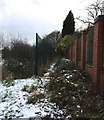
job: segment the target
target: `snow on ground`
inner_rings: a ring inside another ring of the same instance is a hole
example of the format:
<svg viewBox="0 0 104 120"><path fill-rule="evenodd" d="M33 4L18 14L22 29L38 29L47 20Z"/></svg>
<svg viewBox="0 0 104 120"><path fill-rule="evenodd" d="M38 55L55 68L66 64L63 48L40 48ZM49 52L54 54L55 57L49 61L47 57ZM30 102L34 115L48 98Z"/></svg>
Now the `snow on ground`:
<svg viewBox="0 0 104 120"><path fill-rule="evenodd" d="M44 86L47 82L50 79L46 76L48 76L48 74L47 72L43 78L32 78L24 79L14 80L13 85L9 86L10 87L4 86L1 82L0 85L0 118L27 118L39 116L43 117L47 115L51 115L52 118L56 114L60 116L61 113L62 115L62 111L57 108L55 104L49 102L47 98L41 99L41 101L33 105L34 104L26 104L27 100L27 96L30 94L26 92L23 92L21 89L26 85L30 86L32 84L36 85L38 87L38 91L43 93L44 91ZM49 71L53 70L52 69L52 65L50 69Z"/></svg>

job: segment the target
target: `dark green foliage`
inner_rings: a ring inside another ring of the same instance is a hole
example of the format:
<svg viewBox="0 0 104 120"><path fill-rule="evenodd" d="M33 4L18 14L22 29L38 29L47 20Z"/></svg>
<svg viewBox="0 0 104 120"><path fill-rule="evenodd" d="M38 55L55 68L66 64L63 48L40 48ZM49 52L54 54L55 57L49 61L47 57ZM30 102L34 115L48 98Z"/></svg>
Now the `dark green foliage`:
<svg viewBox="0 0 104 120"><path fill-rule="evenodd" d="M57 46L56 49L57 55L61 57L65 57L68 53L69 49L69 46L75 42L75 36L73 35L74 36L69 35L65 35L64 37L60 39L60 41Z"/></svg>
<svg viewBox="0 0 104 120"><path fill-rule="evenodd" d="M54 49L55 49L56 45L57 46L59 39L61 36L60 32L58 31L54 31L44 37L43 39L47 42L51 44Z"/></svg>
<svg viewBox="0 0 104 120"><path fill-rule="evenodd" d="M54 60L56 56L56 52L55 52L57 44L58 44L60 36L61 36L59 31L54 31L44 37L43 40L44 38L43 48L44 46L44 53L46 57L46 53L48 56L47 56L49 60L51 59L52 60L53 59ZM44 58L45 58L45 57L44 56Z"/></svg>
<svg viewBox="0 0 104 120"><path fill-rule="evenodd" d="M63 23L62 36L63 37L66 35L73 35L73 34L75 30L75 26L74 17L72 11L69 11L69 12L66 18Z"/></svg>
<svg viewBox="0 0 104 120"><path fill-rule="evenodd" d="M31 77L34 73L35 75L35 61L36 53L35 55L36 46L32 46L24 42L23 41L23 40L17 37L18 38L11 38L11 42L12 40L10 47L5 47L2 52L3 56L3 58L5 61L4 65L3 66L3 79L7 79L6 78L8 75L8 71L14 74L14 79L20 78L24 78ZM55 55L56 55L55 51L55 47L57 43L60 32L58 31L54 31L48 35L46 35L40 42L39 40L38 47L38 69L39 75L42 75L44 72L48 64L54 59L55 59Z"/></svg>
<svg viewBox="0 0 104 120"><path fill-rule="evenodd" d="M61 59L57 59L57 61L54 67L54 71L50 73L50 76L54 76L54 77L59 75L60 73L60 71L65 70L71 70L75 68L75 66L73 62L67 59L63 59L65 58Z"/></svg>
<svg viewBox="0 0 104 120"><path fill-rule="evenodd" d="M89 78L88 74L83 71L79 70L69 69L64 69L66 68L62 69L61 68L57 75L51 77L50 81L47 86L48 96L51 102L53 102L57 104L60 108L60 109L64 110L65 114L68 114L74 117L74 118L78 117L87 118L93 118L91 119L97 118L101 118L104 116L102 115L104 112L103 110L104 106L104 102L103 98L99 95L94 93L94 88ZM60 64L61 63L57 64L57 68L55 69L59 69L58 67L62 65Z"/></svg>
<svg viewBox="0 0 104 120"><path fill-rule="evenodd" d="M4 49L2 51L2 58L5 59L10 59L11 55L10 57L11 53L10 48L8 47L4 47Z"/></svg>
<svg viewBox="0 0 104 120"><path fill-rule="evenodd" d="M32 76L34 74L35 54L35 46L31 46L28 44L22 41L18 41L17 39L14 39L14 42L13 40L10 47L5 47L2 52L3 56L3 58L5 61L3 65L3 79L7 79L5 78L9 76L9 73L12 73L14 78L14 79L21 78L26 78Z"/></svg>
<svg viewBox="0 0 104 120"><path fill-rule="evenodd" d="M37 53L38 57L36 58L38 58L37 62L36 62L38 66L36 66L36 72L37 70L38 68L38 74L41 75L46 71L46 68L49 64L51 62L56 58L56 51L55 51L57 43L58 43L58 39L60 35L60 32L58 31L53 31L53 32L47 35L42 39L38 41L37 49L38 55Z"/></svg>
<svg viewBox="0 0 104 120"><path fill-rule="evenodd" d="M22 91L27 92L27 91L29 87L30 86L26 85L22 88Z"/></svg>
<svg viewBox="0 0 104 120"><path fill-rule="evenodd" d="M29 104L35 104L37 101L39 99L34 96L28 96L28 99L26 103Z"/></svg>
<svg viewBox="0 0 104 120"><path fill-rule="evenodd" d="M55 56L55 51L51 44L44 40L45 41L40 42L38 46L38 53L39 57L38 55L39 59L39 64L43 63L43 61L45 65L47 61L48 60L52 60L53 56Z"/></svg>
<svg viewBox="0 0 104 120"><path fill-rule="evenodd" d="M44 72L46 68L45 68L50 62L51 61L56 57L54 57L55 55L55 50L50 43L43 39L37 44L36 59L37 57L36 61L35 66L36 64L35 73L37 75L43 75Z"/></svg>
<svg viewBox="0 0 104 120"><path fill-rule="evenodd" d="M38 92L34 92L29 96L28 96L27 100L27 104L32 104L30 103L34 104L41 99L42 99L46 96L42 93Z"/></svg>
<svg viewBox="0 0 104 120"><path fill-rule="evenodd" d="M33 48L33 46L31 46L28 44L22 41L13 41L11 44L11 56L12 54L11 58L13 55L15 60L16 59L20 61L27 60L32 60L32 59L34 56L33 51L34 53Z"/></svg>
<svg viewBox="0 0 104 120"><path fill-rule="evenodd" d="M14 85L14 81L10 78L7 80L3 81L3 85L7 87L13 86Z"/></svg>

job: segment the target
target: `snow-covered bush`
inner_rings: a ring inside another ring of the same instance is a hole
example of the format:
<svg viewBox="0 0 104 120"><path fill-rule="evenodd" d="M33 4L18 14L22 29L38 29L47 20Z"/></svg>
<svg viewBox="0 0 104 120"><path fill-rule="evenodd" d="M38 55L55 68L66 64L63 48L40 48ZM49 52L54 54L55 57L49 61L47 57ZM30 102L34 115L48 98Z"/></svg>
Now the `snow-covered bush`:
<svg viewBox="0 0 104 120"><path fill-rule="evenodd" d="M60 62L58 62L55 67L59 70L57 76L55 75L51 76L49 83L47 85L47 90L48 96L50 101L57 104L60 108L61 109L67 114L69 114L74 117L78 117L93 118L100 118L103 116L99 113L103 110L104 106L104 102L103 98L99 95L95 95L94 90L95 92L93 85L90 80L88 75L85 71L73 69L73 68L69 70L70 69L65 69L65 65L67 68L67 65ZM60 66L64 66L62 67L60 69ZM66 63L68 62L66 59Z"/></svg>
<svg viewBox="0 0 104 120"><path fill-rule="evenodd" d="M50 76L56 76L63 70L73 70L75 67L73 62L68 59L62 58L64 59L57 59L57 60L54 66L53 70L50 74Z"/></svg>

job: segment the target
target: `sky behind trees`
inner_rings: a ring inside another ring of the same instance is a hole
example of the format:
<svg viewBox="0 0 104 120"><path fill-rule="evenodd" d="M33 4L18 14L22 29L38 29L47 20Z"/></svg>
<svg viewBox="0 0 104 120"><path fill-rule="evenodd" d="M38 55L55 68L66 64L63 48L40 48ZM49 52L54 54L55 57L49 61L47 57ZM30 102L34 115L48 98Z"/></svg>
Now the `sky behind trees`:
<svg viewBox="0 0 104 120"><path fill-rule="evenodd" d="M35 34L36 32L40 34L42 38L42 36L46 35L55 30L57 30L61 31L62 29L63 22L67 15L70 10L72 10L74 17L85 15L85 11L84 13L86 6L87 6L94 2L94 0L0 0L0 31L6 35L18 35L18 33L21 37L21 35L27 38L29 38L28 39L30 43L34 43L35 38ZM76 24L76 28L80 27L78 26L80 25Z"/></svg>

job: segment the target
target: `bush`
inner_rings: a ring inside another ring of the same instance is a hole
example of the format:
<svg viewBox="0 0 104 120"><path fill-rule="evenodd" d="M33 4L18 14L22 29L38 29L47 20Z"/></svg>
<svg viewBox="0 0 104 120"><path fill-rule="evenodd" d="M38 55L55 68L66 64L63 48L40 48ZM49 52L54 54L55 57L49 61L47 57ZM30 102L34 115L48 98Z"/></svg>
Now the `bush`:
<svg viewBox="0 0 104 120"><path fill-rule="evenodd" d="M64 38L61 38L59 43L58 44L56 48L57 52L60 56L64 56L68 50L70 44L72 44L75 40L74 36L66 35L65 34Z"/></svg>
<svg viewBox="0 0 104 120"><path fill-rule="evenodd" d="M37 88L33 83L31 86L25 85L22 90L22 91L26 92L31 93L37 90Z"/></svg>
<svg viewBox="0 0 104 120"><path fill-rule="evenodd" d="M22 88L22 91L27 92L29 87L30 86L26 85Z"/></svg>
<svg viewBox="0 0 104 120"><path fill-rule="evenodd" d="M50 73L50 76L54 76L54 77L58 75L58 73L59 75L62 70L64 71L65 70L71 70L75 68L75 66L73 62L67 59L63 58L64 59L59 59L57 60L55 65L54 66L53 72Z"/></svg>
<svg viewBox="0 0 104 120"><path fill-rule="evenodd" d="M26 103L29 104L35 104L37 102L37 98L34 96L28 96L28 98L26 99L28 99Z"/></svg>
<svg viewBox="0 0 104 120"><path fill-rule="evenodd" d="M34 92L29 96L28 97L27 104L34 104L39 100L45 97L46 96L42 93L38 92Z"/></svg>
<svg viewBox="0 0 104 120"><path fill-rule="evenodd" d="M55 67L57 68L55 69L59 69L57 76L51 76L49 83L47 85L47 90L48 96L50 101L57 104L60 108L60 109L64 110L65 113L68 114L72 115L73 117L77 117L96 118L100 118L104 115L101 114L104 113L103 109L104 107L104 102L103 98L99 95L95 95L94 92L94 87L91 82L87 73L84 71L73 69L71 70L65 69L67 66L65 68L64 64L62 68L59 67L63 65L59 63L61 62L58 62ZM62 69L63 67L64 69L64 70ZM101 112L102 110L102 113L99 112Z"/></svg>
<svg viewBox="0 0 104 120"><path fill-rule="evenodd" d="M35 64L34 66L35 62L34 60L35 56L34 51L35 50L35 46L31 46L28 44L20 40L19 42L18 39L19 38L13 38L11 44L11 46L9 47L4 47L3 52L2 50L2 55L4 60L3 71L3 79L7 78L5 77L8 76L8 72L12 72L14 76L14 79L25 78L31 77L34 73L34 68Z"/></svg>
<svg viewBox="0 0 104 120"><path fill-rule="evenodd" d="M9 80L5 80L7 81L3 82L3 85L7 87L13 86L14 85L14 81Z"/></svg>

